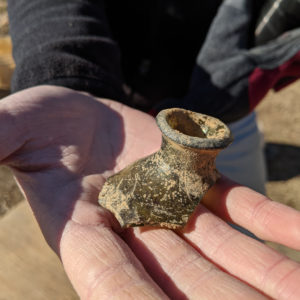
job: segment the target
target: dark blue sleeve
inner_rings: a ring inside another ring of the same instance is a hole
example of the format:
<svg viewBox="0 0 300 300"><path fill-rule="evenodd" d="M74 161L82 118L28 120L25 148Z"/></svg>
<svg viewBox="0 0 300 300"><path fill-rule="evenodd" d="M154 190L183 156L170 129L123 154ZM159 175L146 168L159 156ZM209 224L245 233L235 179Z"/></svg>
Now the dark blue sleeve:
<svg viewBox="0 0 300 300"><path fill-rule="evenodd" d="M58 85L89 92L97 96L109 98L121 101L123 97L119 48L111 36L105 14L104 1L80 0L8 0L8 8L10 23L10 32L13 43L13 54L16 64L11 87L14 92L30 87L43 84Z"/></svg>

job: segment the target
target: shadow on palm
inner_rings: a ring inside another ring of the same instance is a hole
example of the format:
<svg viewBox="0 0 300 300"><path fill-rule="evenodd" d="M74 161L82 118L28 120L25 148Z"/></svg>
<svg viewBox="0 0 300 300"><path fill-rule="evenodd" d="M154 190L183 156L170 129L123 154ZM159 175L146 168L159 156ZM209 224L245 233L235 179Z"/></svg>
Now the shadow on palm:
<svg viewBox="0 0 300 300"><path fill-rule="evenodd" d="M96 100L90 96L66 89L56 89L52 87L31 89L19 99L18 94L10 96L2 102L9 110L8 122L15 127L12 134L17 134L16 141L16 150L6 155L2 162L12 167L17 180L29 201L46 239L52 248L58 251L60 238L68 220L73 219L82 224L96 222L108 218L108 214L103 212L97 204L97 196L106 177L112 174L117 165L117 159L124 148L124 128L123 117L108 105Z"/></svg>

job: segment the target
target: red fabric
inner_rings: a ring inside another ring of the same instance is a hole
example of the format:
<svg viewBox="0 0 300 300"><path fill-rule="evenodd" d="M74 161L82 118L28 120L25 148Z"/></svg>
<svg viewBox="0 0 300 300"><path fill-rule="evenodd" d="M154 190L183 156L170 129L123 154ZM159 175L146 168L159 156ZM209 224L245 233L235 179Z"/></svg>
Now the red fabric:
<svg viewBox="0 0 300 300"><path fill-rule="evenodd" d="M254 69L252 73L249 78L249 90L248 88L250 109L252 111L263 98L272 87L276 91L281 89L299 78L300 78L300 51L289 60L283 64L276 68L271 70L266 70L258 68Z"/></svg>
<svg viewBox="0 0 300 300"><path fill-rule="evenodd" d="M154 117L156 117L156 116L158 113L158 111L153 108L149 111L148 110L148 114L149 114Z"/></svg>

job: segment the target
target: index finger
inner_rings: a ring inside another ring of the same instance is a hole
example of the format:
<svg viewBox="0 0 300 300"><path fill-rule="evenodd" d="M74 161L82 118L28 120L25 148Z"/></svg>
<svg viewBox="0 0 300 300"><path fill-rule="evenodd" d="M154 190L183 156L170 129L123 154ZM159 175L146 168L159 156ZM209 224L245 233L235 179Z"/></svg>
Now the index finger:
<svg viewBox="0 0 300 300"><path fill-rule="evenodd" d="M115 234L111 228L103 225L82 225L76 222L70 220L65 227L60 244L60 254L66 271L74 287L81 299L147 299L169 299L158 286L150 277L141 264L121 238Z"/></svg>
<svg viewBox="0 0 300 300"><path fill-rule="evenodd" d="M295 249L300 249L300 212L294 209L280 203L272 201L268 198L246 187L236 184L223 176L208 192L203 199L202 203L213 212L224 220L237 224L247 229L252 232L257 236L262 239L282 244Z"/></svg>

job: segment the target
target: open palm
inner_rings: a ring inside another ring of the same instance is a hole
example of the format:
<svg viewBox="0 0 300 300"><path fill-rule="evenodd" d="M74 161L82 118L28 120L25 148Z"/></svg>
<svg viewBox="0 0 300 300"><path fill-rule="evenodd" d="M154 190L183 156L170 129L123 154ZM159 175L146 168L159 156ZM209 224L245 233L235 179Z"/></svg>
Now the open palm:
<svg viewBox="0 0 300 300"><path fill-rule="evenodd" d="M142 156L148 155L159 148L161 137L152 117L111 100L97 99L89 95L61 87L39 86L10 96L0 102L0 162L11 167L33 210L48 243L60 256L71 282L82 299L163 299L169 297L173 299L264 299L268 297L283 299L300 299L300 289L298 283L300 279L299 265L261 243L244 235L233 229L225 221L233 221L252 231L260 237L278 242L300 249L300 212L272 202L247 188L241 187L223 179L212 189L204 200L206 207L200 205L185 229L177 232L165 229L136 228L121 232L117 222L112 215L97 204L97 197L106 178Z"/></svg>

